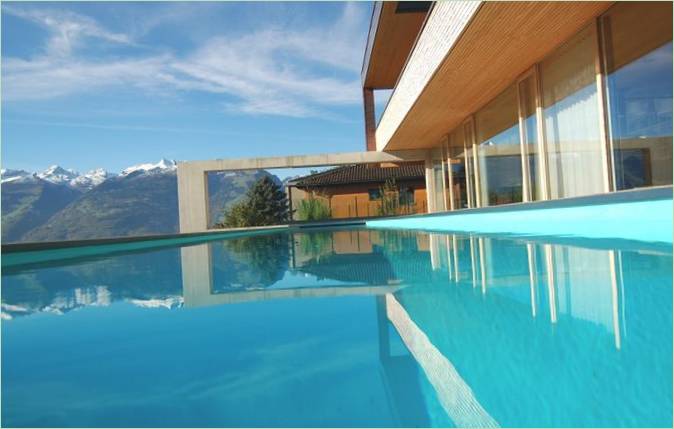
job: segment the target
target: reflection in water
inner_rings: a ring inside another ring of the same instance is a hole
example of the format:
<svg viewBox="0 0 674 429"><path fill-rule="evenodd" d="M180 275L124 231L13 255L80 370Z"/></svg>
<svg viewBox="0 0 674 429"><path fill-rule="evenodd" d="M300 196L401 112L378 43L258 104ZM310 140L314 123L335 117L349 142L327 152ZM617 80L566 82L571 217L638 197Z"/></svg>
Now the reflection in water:
<svg viewBox="0 0 674 429"><path fill-rule="evenodd" d="M289 255L288 236L284 234L274 234L257 236L236 238L210 244L210 248L213 254L212 259L217 262L213 265L218 286L226 290L231 289L257 289L266 288L281 280L288 269Z"/></svg>
<svg viewBox="0 0 674 429"><path fill-rule="evenodd" d="M375 301L367 310L376 320L378 354L372 358L381 371L381 380L368 382L385 393L389 409L354 425L447 426L670 426L672 421L672 248L591 240L583 243L539 242L493 237L354 229L280 233L85 260L3 266L2 329L10 333L14 323L33 313L65 313L83 307L107 307L123 301L137 306L171 309L265 300L313 297L334 298L335 307L345 306L348 295ZM324 300L305 300L286 319L306 318ZM349 342L361 328L342 321L343 332L331 339ZM298 425L311 411L288 408L287 425ZM282 385L279 395L292 398L300 387L291 383ZM169 312L189 324L187 309ZM314 361L312 351L294 358ZM264 344L273 343L276 338L257 338ZM265 314L272 314L277 307L266 307ZM3 371L15 371L3 362Z"/></svg>

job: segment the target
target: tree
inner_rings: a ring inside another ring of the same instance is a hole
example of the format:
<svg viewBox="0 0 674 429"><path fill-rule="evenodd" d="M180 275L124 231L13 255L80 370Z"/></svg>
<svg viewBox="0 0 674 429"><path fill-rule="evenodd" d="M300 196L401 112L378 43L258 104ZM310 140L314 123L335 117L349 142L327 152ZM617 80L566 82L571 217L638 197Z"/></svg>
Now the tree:
<svg viewBox="0 0 674 429"><path fill-rule="evenodd" d="M248 200L245 199L232 205L229 209L225 211L224 215L223 222L219 224L216 224L216 227L243 227L250 226L248 223L250 209L248 204Z"/></svg>
<svg viewBox="0 0 674 429"><path fill-rule="evenodd" d="M270 176L264 176L255 183L247 192L245 198L241 201L233 205L225 211L222 226L227 227L242 227L275 225L287 222L289 214L287 197L285 193L279 185L272 180Z"/></svg>
<svg viewBox="0 0 674 429"><path fill-rule="evenodd" d="M227 255L223 258L220 272L223 277L223 282L227 288L241 287L246 288L265 288L281 280L288 269L290 256L289 237L286 233L277 233L228 239L222 241L223 247Z"/></svg>

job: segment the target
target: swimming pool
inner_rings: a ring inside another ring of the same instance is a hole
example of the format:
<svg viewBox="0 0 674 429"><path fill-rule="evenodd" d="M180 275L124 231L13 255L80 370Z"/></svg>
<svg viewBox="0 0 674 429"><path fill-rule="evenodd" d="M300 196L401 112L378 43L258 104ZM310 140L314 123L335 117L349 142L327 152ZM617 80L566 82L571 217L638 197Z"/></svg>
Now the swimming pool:
<svg viewBox="0 0 674 429"><path fill-rule="evenodd" d="M91 427L344 426L388 427L409 426L511 427L626 426L672 427L672 244L620 240L435 233L389 229L339 228L278 231L200 243L140 249L121 244L102 253L68 250L2 259L2 425Z"/></svg>

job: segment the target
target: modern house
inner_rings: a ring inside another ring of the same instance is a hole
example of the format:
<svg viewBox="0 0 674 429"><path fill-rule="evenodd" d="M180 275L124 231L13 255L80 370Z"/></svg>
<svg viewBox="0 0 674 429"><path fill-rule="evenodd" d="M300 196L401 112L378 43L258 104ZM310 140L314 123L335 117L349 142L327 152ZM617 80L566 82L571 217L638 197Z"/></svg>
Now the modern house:
<svg viewBox="0 0 674 429"><path fill-rule="evenodd" d="M395 214L408 214L423 213L427 212L424 165L420 163L405 163L399 164L377 164L373 165L361 164L343 166L291 180L286 185L293 220L299 220L297 209L301 201L311 198L320 199L330 210L331 218L335 219L344 218L377 216L382 213L382 191L387 182L395 186L396 191Z"/></svg>
<svg viewBox="0 0 674 429"><path fill-rule="evenodd" d="M441 2L375 2L361 74L365 117L365 152L228 160L191 161L178 164L178 183L181 233L207 230L208 220L206 173L210 171L248 169L423 162L428 213L594 195L607 195L624 189L672 186L672 2L567 2L547 1L513 2L449 1ZM391 93L383 112L375 112L375 98L381 89Z"/></svg>
<svg viewBox="0 0 674 429"><path fill-rule="evenodd" d="M607 193L625 189L672 184L672 2L502 2L450 1L433 3L377 2L374 7L362 71L367 151L427 150L426 175L430 212ZM379 121L375 123L374 98L378 90L393 90Z"/></svg>

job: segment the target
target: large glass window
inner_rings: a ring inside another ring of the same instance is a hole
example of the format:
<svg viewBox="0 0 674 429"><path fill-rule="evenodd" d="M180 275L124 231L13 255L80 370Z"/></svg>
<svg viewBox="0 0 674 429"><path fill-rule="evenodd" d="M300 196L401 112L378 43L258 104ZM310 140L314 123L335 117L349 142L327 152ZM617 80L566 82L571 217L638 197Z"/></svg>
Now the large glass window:
<svg viewBox="0 0 674 429"><path fill-rule="evenodd" d="M539 143L536 112L536 82L533 73L519 82L518 86L520 105L520 111L522 118L521 122L526 164L524 165L527 169L529 188L529 194L528 196L530 200L540 200L544 199L542 183L540 175L543 170L540 165L539 147Z"/></svg>
<svg viewBox="0 0 674 429"><path fill-rule="evenodd" d="M672 6L671 2L637 3L617 3L601 20L605 56L607 95L609 106L610 135L612 140L614 177L616 189L627 189L636 187L672 184Z"/></svg>
<svg viewBox="0 0 674 429"><path fill-rule="evenodd" d="M605 192L606 180L603 161L604 150L600 132L600 119L595 70L596 48L593 27L589 26L566 43L541 64L542 95L544 112L544 120L549 176L550 199L569 197Z"/></svg>
<svg viewBox="0 0 674 429"><path fill-rule="evenodd" d="M481 206L504 204L522 201L522 165L518 118L517 90L514 84L497 97L475 115L479 167Z"/></svg>

